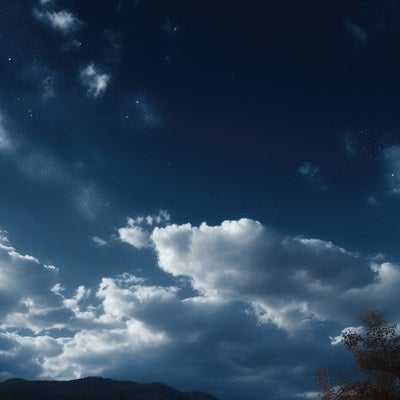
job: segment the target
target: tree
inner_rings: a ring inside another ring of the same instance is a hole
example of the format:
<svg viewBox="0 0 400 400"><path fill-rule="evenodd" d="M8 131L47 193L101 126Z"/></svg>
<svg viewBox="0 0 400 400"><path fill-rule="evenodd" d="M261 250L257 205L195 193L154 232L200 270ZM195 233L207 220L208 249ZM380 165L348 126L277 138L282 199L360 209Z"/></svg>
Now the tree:
<svg viewBox="0 0 400 400"><path fill-rule="evenodd" d="M321 400L400 400L400 335L396 324L387 323L382 312L371 310L362 318L362 329L350 329L345 331L342 336L342 343L352 354L355 360L355 371L357 378L345 378L340 386L332 387L329 381L330 375L328 371L317 371L317 382L321 389Z"/></svg>

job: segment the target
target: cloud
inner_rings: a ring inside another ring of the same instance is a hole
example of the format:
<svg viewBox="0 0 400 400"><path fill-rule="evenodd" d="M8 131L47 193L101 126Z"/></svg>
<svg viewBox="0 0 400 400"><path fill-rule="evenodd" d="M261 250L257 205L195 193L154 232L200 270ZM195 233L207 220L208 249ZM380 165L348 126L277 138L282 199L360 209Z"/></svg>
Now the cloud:
<svg viewBox="0 0 400 400"><path fill-rule="evenodd" d="M45 183L58 183L67 179L67 176L64 168L59 160L51 155L43 152L35 151L25 156L21 157L18 163L19 167L24 174L37 181Z"/></svg>
<svg viewBox="0 0 400 400"><path fill-rule="evenodd" d="M26 378L67 379L98 375L145 381L164 381L186 390L205 389L223 399L249 397L260 400L266 397L273 399L311 398L314 390L314 372L323 358L330 366L339 367L343 352L331 342L368 304L393 310L397 309L400 266L384 261L368 261L356 254L327 241L282 235L253 220L225 221L215 227L204 223L197 227L190 224L158 226L142 217L131 220L153 230L151 238L157 252L159 267L176 278L176 285L156 285L148 283L144 278L127 273L102 278L95 290L79 285L70 296L60 282L57 268L43 265L33 256L21 254L8 243L0 242L0 368L2 377L22 376ZM180 276L188 277L194 290L190 292L180 286ZM290 385L281 385L282 376L290 376Z"/></svg>
<svg viewBox="0 0 400 400"><path fill-rule="evenodd" d="M107 205L107 204L96 185L89 183L82 183L77 181L73 186L74 195L73 196L73 200L74 204L78 211L82 213L84 216L90 220L94 220L98 215Z"/></svg>
<svg viewBox="0 0 400 400"><path fill-rule="evenodd" d="M400 195L400 144L396 144L384 150L383 154L384 156L384 160L387 183L388 183L390 193L397 195Z"/></svg>
<svg viewBox="0 0 400 400"><path fill-rule="evenodd" d="M350 36L354 38L355 42L361 44L365 44L367 40L367 35L366 30L357 24L353 21L347 18L344 18L344 24L345 28L350 35Z"/></svg>
<svg viewBox="0 0 400 400"><path fill-rule="evenodd" d="M61 299L58 295L52 292L52 288L56 284L56 280L58 275L58 269L53 266L48 266L40 264L38 260L34 256L20 254L16 249L9 245L2 242L0 245L0 317L1 325L9 328L13 327L18 329L27 328L35 331L39 331L45 328L49 323L57 324L67 320L68 316L63 307Z"/></svg>
<svg viewBox="0 0 400 400"><path fill-rule="evenodd" d="M121 59L122 41L122 35L118 32L111 29L104 29L103 36L105 40L105 46L102 52L105 56L108 61L112 63L119 63Z"/></svg>
<svg viewBox="0 0 400 400"><path fill-rule="evenodd" d="M55 88L54 90L55 84L55 79L51 76L46 76L42 81L42 93L41 98L43 102L46 102L51 98L55 97Z"/></svg>
<svg viewBox="0 0 400 400"><path fill-rule="evenodd" d="M164 271L175 276L185 276L189 278L194 288L206 298L215 299L228 299L245 302L251 304L260 321L271 321L290 331L309 318L313 319L343 321L352 318L354 310L350 309L346 311L342 300L348 295L348 291L363 287L374 280L377 271L372 270L367 261L357 255L331 243L322 240L297 237L284 237L253 220L242 219L238 221L225 221L219 226L209 226L204 223L197 228L189 224L179 225L172 224L163 228L155 228L152 235L160 266Z"/></svg>
<svg viewBox="0 0 400 400"><path fill-rule="evenodd" d="M139 93L135 95L130 95L128 99L124 102L126 103L121 111L123 116L125 125L130 128L134 129L141 133L154 130L157 130L161 128L165 125L165 120L160 105L156 99L144 93Z"/></svg>
<svg viewBox="0 0 400 400"><path fill-rule="evenodd" d="M133 246L138 249L151 246L150 234L142 228L137 226L127 227L118 229L119 237L121 241L129 244Z"/></svg>
<svg viewBox="0 0 400 400"><path fill-rule="evenodd" d="M354 139L354 138L352 135L348 134L344 137L344 147L347 154L348 155L353 157L357 155L358 151L358 141Z"/></svg>
<svg viewBox="0 0 400 400"><path fill-rule="evenodd" d="M149 228L154 225L158 225L168 223L170 219L169 213L165 210L161 210L155 215L140 216L135 218L127 218L127 226L118 229L119 239L123 242L127 243L133 246L138 249L152 246L151 235Z"/></svg>
<svg viewBox="0 0 400 400"><path fill-rule="evenodd" d="M364 44L371 40L376 40L383 37L397 36L400 31L400 6L397 0L390 1L370 0L362 0L358 2L359 6L357 12L350 16L343 18L344 27L351 37L354 38L357 43Z"/></svg>
<svg viewBox="0 0 400 400"><path fill-rule="evenodd" d="M0 113L0 152L12 152L13 156L12 161L21 173L36 183L51 185L56 185L66 189L70 196L70 201L77 210L89 220L94 220L97 216L108 204L101 193L100 189L92 182L83 180L79 177L74 175L63 161L45 149L28 150L32 145L29 140L25 136L23 146L12 137L4 124L1 112Z"/></svg>
<svg viewBox="0 0 400 400"><path fill-rule="evenodd" d="M4 124L3 117L1 113L0 114L0 151L5 152L11 151L14 147L14 144L9 133Z"/></svg>
<svg viewBox="0 0 400 400"><path fill-rule="evenodd" d="M320 175L320 167L316 166L309 162L304 162L298 167L297 171L301 176L301 177L321 190L326 190L327 186L324 181Z"/></svg>
<svg viewBox="0 0 400 400"><path fill-rule="evenodd" d="M298 171L302 176L308 179L311 179L315 178L319 170L319 167L316 166L311 164L310 162L305 162L299 166Z"/></svg>
<svg viewBox="0 0 400 400"><path fill-rule="evenodd" d="M73 33L82 28L83 24L74 14L66 10L57 11L41 11L37 9L34 9L34 16L40 21L45 23L55 30L65 35L69 35ZM46 4L50 2L47 2L41 3Z"/></svg>
<svg viewBox="0 0 400 400"><path fill-rule="evenodd" d="M101 247L106 245L107 243L108 242L104 240L97 236L93 236L92 239L92 241L98 245L98 246L102 246Z"/></svg>
<svg viewBox="0 0 400 400"><path fill-rule="evenodd" d="M375 196L371 195L369 195L366 201L368 206L375 207L377 207L381 205L381 203Z"/></svg>
<svg viewBox="0 0 400 400"><path fill-rule="evenodd" d="M101 95L106 91L111 80L111 74L104 73L97 67L92 63L83 68L80 72L80 78L87 90L87 94L95 98Z"/></svg>
<svg viewBox="0 0 400 400"><path fill-rule="evenodd" d="M9 240L7 236L8 232L0 229L0 243L4 244L9 243Z"/></svg>

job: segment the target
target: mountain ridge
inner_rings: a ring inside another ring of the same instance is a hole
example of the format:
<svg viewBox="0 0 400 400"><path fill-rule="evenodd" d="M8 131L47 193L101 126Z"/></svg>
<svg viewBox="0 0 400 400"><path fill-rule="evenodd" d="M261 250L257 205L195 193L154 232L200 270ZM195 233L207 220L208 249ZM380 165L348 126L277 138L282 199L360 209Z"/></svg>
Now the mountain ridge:
<svg viewBox="0 0 400 400"><path fill-rule="evenodd" d="M121 381L108 378L94 377L88 377L79 379L67 381L54 381L40 380L32 381L19 378L13 378L0 383L0 399L5 400L218 400L218 399L204 392L199 391L183 392L175 389L168 385L161 383L156 383L142 384L131 381Z"/></svg>

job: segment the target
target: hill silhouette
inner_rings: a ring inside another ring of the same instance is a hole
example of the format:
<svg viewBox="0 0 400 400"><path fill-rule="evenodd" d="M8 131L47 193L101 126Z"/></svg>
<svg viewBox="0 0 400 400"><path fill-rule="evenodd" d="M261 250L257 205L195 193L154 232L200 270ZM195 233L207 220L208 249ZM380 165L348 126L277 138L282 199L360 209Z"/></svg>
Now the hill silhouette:
<svg viewBox="0 0 400 400"><path fill-rule="evenodd" d="M91 377L76 380L66 381L29 381L22 379L11 379L0 383L0 399L3 400L218 400L214 397L202 392L183 392L176 390L169 386L161 383L141 384L129 381L119 381L103 378Z"/></svg>

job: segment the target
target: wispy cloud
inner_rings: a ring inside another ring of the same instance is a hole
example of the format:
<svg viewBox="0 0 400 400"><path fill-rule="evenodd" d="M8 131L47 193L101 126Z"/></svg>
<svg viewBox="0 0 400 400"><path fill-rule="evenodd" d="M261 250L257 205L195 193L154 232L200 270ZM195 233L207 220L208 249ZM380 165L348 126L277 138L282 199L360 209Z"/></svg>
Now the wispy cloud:
<svg viewBox="0 0 400 400"><path fill-rule="evenodd" d="M356 43L364 45L369 41L384 37L397 36L400 32L400 3L396 0L383 1L377 0L359 0L359 10L351 16L347 16L343 19L344 27L350 36L354 39Z"/></svg>
<svg viewBox="0 0 400 400"><path fill-rule="evenodd" d="M41 98L43 102L47 102L51 98L55 97L55 79L51 76L46 76L42 81L42 93Z"/></svg>
<svg viewBox="0 0 400 400"><path fill-rule="evenodd" d="M384 156L385 169L387 182L389 186L389 191L393 194L400 195L400 144L396 144L384 150L383 154Z"/></svg>
<svg viewBox="0 0 400 400"><path fill-rule="evenodd" d="M377 207L381 205L381 202L373 195L369 195L366 201L368 206L373 207Z"/></svg>
<svg viewBox="0 0 400 400"><path fill-rule="evenodd" d="M0 112L0 151L9 151L13 149L14 148L14 144L12 139L4 124L4 122L2 114Z"/></svg>
<svg viewBox="0 0 400 400"><path fill-rule="evenodd" d="M35 180L47 183L59 183L68 179L68 175L66 172L65 168L57 158L49 154L38 151L33 151L25 156L21 156L18 165L24 174Z"/></svg>
<svg viewBox="0 0 400 400"><path fill-rule="evenodd" d="M136 94L130 94L129 97L124 105L124 109L122 110L124 122L128 127L133 129L140 133L159 129L165 126L165 121L160 104L158 103L157 99L153 98L147 94L143 93L138 93Z"/></svg>
<svg viewBox="0 0 400 400"><path fill-rule="evenodd" d="M73 199L75 206L84 216L90 220L94 220L98 215L107 205L100 192L97 186L92 183L86 184L87 183L76 182L73 186L74 194Z"/></svg>
<svg viewBox="0 0 400 400"><path fill-rule="evenodd" d="M73 33L82 28L83 22L78 19L74 14L66 10L57 11L42 11L34 8L34 14L37 19L45 23L53 29L63 34L69 34ZM43 3L45 4L49 2Z"/></svg>
<svg viewBox="0 0 400 400"><path fill-rule="evenodd" d="M323 179L320 175L320 168L317 166L309 162L304 162L298 167L297 171L303 179L314 186L320 190L326 190L327 186Z"/></svg>
<svg viewBox="0 0 400 400"><path fill-rule="evenodd" d="M111 29L105 29L103 35L105 42L105 46L102 52L105 56L107 60L112 63L118 63L121 59L120 55L122 48L122 37L120 33Z"/></svg>
<svg viewBox="0 0 400 400"><path fill-rule="evenodd" d="M74 206L76 210L89 220L94 220L98 215L107 205L107 203L102 195L100 190L95 183L85 180L74 174L67 164L51 152L38 146L32 146L28 138L24 137L21 143L16 141L6 127L0 111L0 152L6 153L11 151L13 156L12 161L17 169L34 183L61 186L66 189L70 197L70 201Z"/></svg>
<svg viewBox="0 0 400 400"><path fill-rule="evenodd" d="M366 30L348 18L344 18L344 24L345 28L349 34L354 40L356 43L364 45L367 41L367 35Z"/></svg>
<svg viewBox="0 0 400 400"><path fill-rule="evenodd" d="M344 148L347 154L348 155L352 157L356 156L358 152L358 143L355 139L351 134L347 134L344 138Z"/></svg>
<svg viewBox="0 0 400 400"><path fill-rule="evenodd" d="M317 175L319 171L319 167L318 167L314 165L309 162L305 162L299 166L298 169L299 174L304 177L308 179L314 179Z"/></svg>
<svg viewBox="0 0 400 400"><path fill-rule="evenodd" d="M94 63L91 63L80 71L80 77L81 81L87 90L87 94L95 98L103 94L107 89L110 83L111 79L111 74L105 73L97 66L94 65Z"/></svg>
<svg viewBox="0 0 400 400"><path fill-rule="evenodd" d="M107 241L97 236L93 236L92 239L93 242L97 244L97 245L101 247L107 245Z"/></svg>

